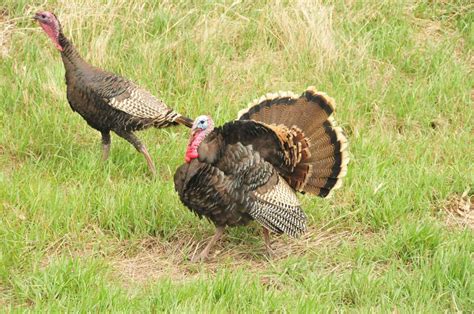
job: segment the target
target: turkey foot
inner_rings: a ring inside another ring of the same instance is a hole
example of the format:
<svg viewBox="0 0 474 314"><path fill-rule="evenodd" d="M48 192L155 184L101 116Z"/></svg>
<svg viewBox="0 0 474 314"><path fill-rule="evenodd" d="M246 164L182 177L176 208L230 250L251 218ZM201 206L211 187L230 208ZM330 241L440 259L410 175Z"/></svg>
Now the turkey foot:
<svg viewBox="0 0 474 314"><path fill-rule="evenodd" d="M205 261L208 257L209 252L210 250L221 237L223 235L225 227L217 227L214 235L210 241L199 255L195 255L191 260L191 262L200 262Z"/></svg>
<svg viewBox="0 0 474 314"><path fill-rule="evenodd" d="M268 258L271 259L273 258L275 254L271 246L270 236L268 228L262 227L264 240L265 242L266 253Z"/></svg>

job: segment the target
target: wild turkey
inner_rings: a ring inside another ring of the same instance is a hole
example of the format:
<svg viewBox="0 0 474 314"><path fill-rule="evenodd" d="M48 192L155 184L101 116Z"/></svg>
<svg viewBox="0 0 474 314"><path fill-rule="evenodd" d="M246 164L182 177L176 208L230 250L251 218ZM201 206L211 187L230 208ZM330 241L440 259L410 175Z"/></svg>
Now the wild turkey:
<svg viewBox="0 0 474 314"><path fill-rule="evenodd" d="M193 261L206 259L210 249L221 236L226 226L244 225L254 219L263 226L263 233L267 252L272 255L268 230L278 234L285 233L293 237L301 235L306 230L306 218L294 191L314 194L321 197L327 197L331 191L341 186L341 179L347 174L348 154L346 149L348 144L341 128L337 126L332 116L335 106L332 99L310 87L299 97L291 93L268 94L253 102L249 108L240 112L237 120L227 123L220 127L214 128L212 119L208 116L199 116L194 122L185 156L186 163L179 167L174 176L175 188L182 202L200 217L204 216L216 224L216 233L200 255L194 257Z"/></svg>
<svg viewBox="0 0 474 314"><path fill-rule="evenodd" d="M124 78L91 66L82 59L73 45L63 34L61 24L52 12L37 12L34 17L60 52L64 64L67 89L67 98L72 109L80 114L91 127L102 133L103 159L108 159L111 144L110 131L114 131L119 136L131 143L146 159L150 171L155 175L156 171L152 160L146 148L132 131L142 130L151 126L159 128L177 124L182 124L188 127L192 126L192 120L181 115L169 108L150 93Z"/></svg>

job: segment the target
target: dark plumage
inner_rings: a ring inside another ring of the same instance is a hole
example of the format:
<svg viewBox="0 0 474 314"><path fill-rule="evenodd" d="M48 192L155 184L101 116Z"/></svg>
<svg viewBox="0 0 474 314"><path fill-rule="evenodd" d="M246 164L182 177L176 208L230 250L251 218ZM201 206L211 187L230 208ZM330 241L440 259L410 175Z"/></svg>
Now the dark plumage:
<svg viewBox="0 0 474 314"><path fill-rule="evenodd" d="M78 112L87 122L90 126L102 133L103 155L104 161L108 158L111 140L109 131L112 131L129 142L140 152L145 156L149 168L154 175L156 170L146 148L132 132L152 127L160 128L178 124L192 127L192 120L182 116L168 107L150 93L124 78L91 66L81 58L71 42L64 36L61 26L55 15L49 12L39 12L34 17L60 51L66 72L67 98L73 111Z"/></svg>
<svg viewBox="0 0 474 314"><path fill-rule="evenodd" d="M340 127L335 126L335 122L331 116L334 109L334 101L322 93L317 92L312 88L308 88L300 97L287 93L269 94L255 101L250 108L241 112L238 120L223 125L214 129L212 119L207 116L200 116L195 120L186 155L186 163L179 167L174 176L175 188L184 204L200 217L205 216L217 226L217 233L196 260L206 258L211 247L218 240L226 226L243 225L254 219L263 225L266 248L270 251L269 230L279 234L284 233L296 238L306 230L306 218L294 191L311 193L323 197L328 196L331 191L341 186L341 179L346 174L348 161L347 150L347 141Z"/></svg>

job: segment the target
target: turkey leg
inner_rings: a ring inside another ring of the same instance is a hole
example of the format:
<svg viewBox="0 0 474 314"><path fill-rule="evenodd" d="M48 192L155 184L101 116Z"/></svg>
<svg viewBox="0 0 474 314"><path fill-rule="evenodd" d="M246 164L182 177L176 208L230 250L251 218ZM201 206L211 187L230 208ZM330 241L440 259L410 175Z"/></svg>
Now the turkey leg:
<svg viewBox="0 0 474 314"><path fill-rule="evenodd" d="M143 145L139 150L144 156L146 160L149 170L151 171L153 176L156 176L156 169L150 155L149 154L145 146Z"/></svg>
<svg viewBox="0 0 474 314"><path fill-rule="evenodd" d="M271 258L275 255L274 254L273 250L271 246L269 230L267 228L263 227L262 226L264 240L265 242L265 246L268 257Z"/></svg>
<svg viewBox="0 0 474 314"><path fill-rule="evenodd" d="M136 135L135 135L131 132L124 131L120 130L114 130L116 134L125 139L133 145L139 152L143 154L146 160L149 169L152 173L153 176L156 176L156 169L150 155L149 154L145 146L141 142Z"/></svg>
<svg viewBox="0 0 474 314"><path fill-rule="evenodd" d="M110 133L109 131L105 132L101 132L102 136L102 160L105 161L108 159L110 151L111 140Z"/></svg>
<svg viewBox="0 0 474 314"><path fill-rule="evenodd" d="M207 259L210 250L221 237L223 235L225 227L220 226L216 228L216 232L212 238L203 250L199 255L195 256L190 260L193 262L203 261Z"/></svg>

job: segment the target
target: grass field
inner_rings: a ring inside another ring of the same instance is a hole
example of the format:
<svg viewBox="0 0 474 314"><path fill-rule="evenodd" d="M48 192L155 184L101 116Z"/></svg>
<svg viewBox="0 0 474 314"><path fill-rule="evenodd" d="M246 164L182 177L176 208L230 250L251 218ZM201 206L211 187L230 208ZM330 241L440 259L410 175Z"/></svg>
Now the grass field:
<svg viewBox="0 0 474 314"><path fill-rule="evenodd" d="M41 1L5 0L0 6L0 307L4 310L63 311L67 309L80 311L255 312L305 312L341 310L363 312L474 312L474 198L474 126L473 94L474 5L469 0L433 1L215 1ZM161 97L166 103L185 115L211 114L218 125L235 118L237 112L255 98L272 91L289 90L299 93L311 84L337 99L336 120L343 126L350 140L351 161L344 187L328 200L307 196L300 197L309 219L310 230L304 238L273 237L277 257L266 260L260 228L256 225L228 230L207 263L193 264L187 260L214 233L214 227L205 220L200 221L180 203L171 181L175 170L182 163L189 130L179 127L137 133L148 147L160 175L151 179L142 156L123 140L113 135L111 157L105 164L100 159L100 134L87 126L80 116L70 110L65 94L64 69L58 52L31 18L37 10L54 10L66 33L86 60L93 64L128 77Z"/></svg>

